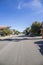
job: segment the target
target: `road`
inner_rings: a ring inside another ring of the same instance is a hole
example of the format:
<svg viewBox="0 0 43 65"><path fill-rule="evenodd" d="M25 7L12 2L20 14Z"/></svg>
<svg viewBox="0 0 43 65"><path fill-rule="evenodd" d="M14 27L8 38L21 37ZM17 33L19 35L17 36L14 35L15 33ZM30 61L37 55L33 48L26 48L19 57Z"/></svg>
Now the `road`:
<svg viewBox="0 0 43 65"><path fill-rule="evenodd" d="M18 36L14 36L10 38L5 40L0 40L0 65L43 65L43 56L40 52L39 49L41 48L36 44L35 43L35 42L40 41L42 41L43 43L43 39L42 39L35 37L32 38L32 37Z"/></svg>

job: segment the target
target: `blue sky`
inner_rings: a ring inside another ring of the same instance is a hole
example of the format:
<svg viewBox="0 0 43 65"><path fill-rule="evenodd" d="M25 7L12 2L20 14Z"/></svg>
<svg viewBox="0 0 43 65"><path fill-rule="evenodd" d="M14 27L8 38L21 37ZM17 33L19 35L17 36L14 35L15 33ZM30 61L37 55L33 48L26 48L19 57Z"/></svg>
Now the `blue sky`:
<svg viewBox="0 0 43 65"><path fill-rule="evenodd" d="M11 26L11 28L16 29L20 30L18 31L23 31L26 27L30 27L33 22L36 21L42 22L43 20L43 0L0 0L0 25L5 26Z"/></svg>

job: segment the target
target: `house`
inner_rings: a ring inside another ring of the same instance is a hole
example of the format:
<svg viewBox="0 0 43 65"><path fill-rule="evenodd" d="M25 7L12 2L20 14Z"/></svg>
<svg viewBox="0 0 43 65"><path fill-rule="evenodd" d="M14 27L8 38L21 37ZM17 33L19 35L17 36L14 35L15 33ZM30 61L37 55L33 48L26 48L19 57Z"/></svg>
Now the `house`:
<svg viewBox="0 0 43 65"><path fill-rule="evenodd" d="M3 31L10 28L11 27L5 26L0 26L0 36L5 36L5 33Z"/></svg>

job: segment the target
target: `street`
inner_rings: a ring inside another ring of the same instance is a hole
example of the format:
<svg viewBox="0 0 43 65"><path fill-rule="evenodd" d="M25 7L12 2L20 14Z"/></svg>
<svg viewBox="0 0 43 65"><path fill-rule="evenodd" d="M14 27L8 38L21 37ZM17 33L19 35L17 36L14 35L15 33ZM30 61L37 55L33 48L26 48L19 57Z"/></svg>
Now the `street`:
<svg viewBox="0 0 43 65"><path fill-rule="evenodd" d="M43 39L40 38L39 37L33 37L33 38L32 37L25 37L25 36L23 36L22 35L20 36L21 35L13 36L9 38L10 39L0 40L0 65L43 65L43 51L42 48L40 46L38 46L38 44L37 44L39 42L40 43L40 41L42 41L42 43L43 43ZM42 51L42 53L39 50L41 49ZM43 44L42 45L43 45Z"/></svg>

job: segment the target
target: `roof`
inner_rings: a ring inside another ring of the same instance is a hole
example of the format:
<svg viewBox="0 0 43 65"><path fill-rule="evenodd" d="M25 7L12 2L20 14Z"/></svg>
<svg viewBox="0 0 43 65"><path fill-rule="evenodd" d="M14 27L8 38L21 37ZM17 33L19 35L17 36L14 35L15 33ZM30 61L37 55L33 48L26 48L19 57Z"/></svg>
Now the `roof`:
<svg viewBox="0 0 43 65"><path fill-rule="evenodd" d="M10 27L4 26L0 26L0 29L5 29Z"/></svg>

